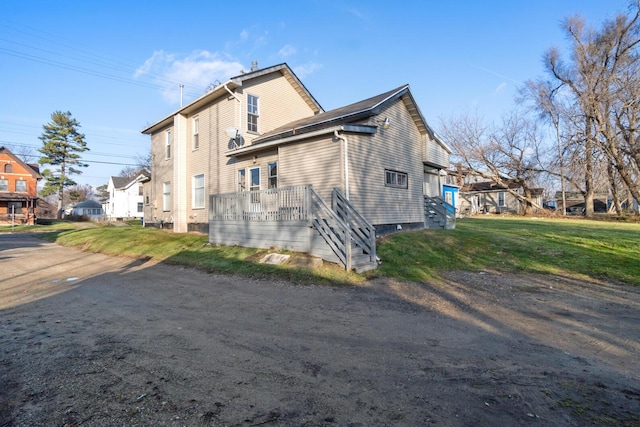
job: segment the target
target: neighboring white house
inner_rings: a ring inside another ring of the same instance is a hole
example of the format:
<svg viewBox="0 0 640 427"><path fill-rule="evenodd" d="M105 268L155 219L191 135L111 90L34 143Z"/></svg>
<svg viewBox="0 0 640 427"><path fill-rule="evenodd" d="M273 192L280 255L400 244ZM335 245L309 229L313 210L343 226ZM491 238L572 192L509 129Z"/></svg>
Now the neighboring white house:
<svg viewBox="0 0 640 427"><path fill-rule="evenodd" d="M150 174L143 170L138 175L133 178L111 176L107 188L109 195L108 201L104 204L105 210L105 215L108 220L118 220L135 218L142 219L144 203L143 194L143 183L149 180Z"/></svg>
<svg viewBox="0 0 640 427"><path fill-rule="evenodd" d="M103 214L102 207L100 203L94 200L88 200L81 202L74 206L69 213L71 215L75 217L85 217L91 221L98 221L102 220Z"/></svg>

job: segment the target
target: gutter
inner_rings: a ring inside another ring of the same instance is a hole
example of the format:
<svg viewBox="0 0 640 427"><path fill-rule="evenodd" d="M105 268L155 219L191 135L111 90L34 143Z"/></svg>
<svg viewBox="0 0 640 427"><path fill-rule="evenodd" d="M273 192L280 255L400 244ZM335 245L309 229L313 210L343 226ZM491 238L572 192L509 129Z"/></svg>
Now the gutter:
<svg viewBox="0 0 640 427"><path fill-rule="evenodd" d="M373 134L376 132L376 128L371 126L353 125L340 125L311 132L299 134L276 140L272 140L264 143L260 143L237 149L225 153L225 156L230 157L246 154L287 143L322 135L334 133L337 131L356 132Z"/></svg>

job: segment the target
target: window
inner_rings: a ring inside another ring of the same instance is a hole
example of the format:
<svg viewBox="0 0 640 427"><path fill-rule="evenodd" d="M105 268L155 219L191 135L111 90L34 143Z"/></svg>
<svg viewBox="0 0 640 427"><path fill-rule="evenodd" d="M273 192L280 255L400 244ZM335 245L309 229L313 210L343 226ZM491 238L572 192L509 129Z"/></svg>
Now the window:
<svg viewBox="0 0 640 427"><path fill-rule="evenodd" d="M163 211L170 211L171 209L171 183L169 182L164 182L163 185Z"/></svg>
<svg viewBox="0 0 640 427"><path fill-rule="evenodd" d="M252 191L256 191L260 190L260 167L256 167L254 168L249 169L250 175L250 185L249 190Z"/></svg>
<svg viewBox="0 0 640 427"><path fill-rule="evenodd" d="M27 181L25 180L16 180L15 183L15 191L18 192L27 192Z"/></svg>
<svg viewBox="0 0 640 427"><path fill-rule="evenodd" d="M246 191L246 172L244 169L240 169L239 171L238 169L238 190L239 192Z"/></svg>
<svg viewBox="0 0 640 427"><path fill-rule="evenodd" d="M142 213L143 211L143 204L142 202L138 202L137 205L137 211L138 213Z"/></svg>
<svg viewBox="0 0 640 427"><path fill-rule="evenodd" d="M149 195L145 195L145 204L148 205L149 205L150 201L150 199Z"/></svg>
<svg viewBox="0 0 640 427"><path fill-rule="evenodd" d="M0 179L0 191L9 191L9 189L8 180L4 179Z"/></svg>
<svg viewBox="0 0 640 427"><path fill-rule="evenodd" d="M408 177L407 173L390 170L385 170L385 186L399 188L404 188L404 189L408 188Z"/></svg>
<svg viewBox="0 0 640 427"><path fill-rule="evenodd" d="M171 131L169 130L167 131L166 132L166 159L170 159L171 157Z"/></svg>
<svg viewBox="0 0 640 427"><path fill-rule="evenodd" d="M268 188L277 188L277 162L273 162L275 163L269 163L268 166Z"/></svg>
<svg viewBox="0 0 640 427"><path fill-rule="evenodd" d="M12 213L17 214L21 214L22 212L22 202L8 202L7 205L7 213L10 214Z"/></svg>
<svg viewBox="0 0 640 427"><path fill-rule="evenodd" d="M204 174L200 174L193 177L193 191L192 208L196 209L205 207L205 197Z"/></svg>
<svg viewBox="0 0 640 427"><path fill-rule="evenodd" d="M5 164L4 168L4 172L7 173L12 173L12 165L10 164Z"/></svg>
<svg viewBox="0 0 640 427"><path fill-rule="evenodd" d="M199 117L194 117L193 120L192 124L193 130L193 150L198 150L199 148Z"/></svg>
<svg viewBox="0 0 640 427"><path fill-rule="evenodd" d="M258 118L259 114L258 101L258 97L251 95L247 95L247 130L250 132L258 132Z"/></svg>
<svg viewBox="0 0 640 427"><path fill-rule="evenodd" d="M504 207L506 206L505 201L505 192L499 192L498 195L498 204L500 207Z"/></svg>
<svg viewBox="0 0 640 427"><path fill-rule="evenodd" d="M138 195L141 196L143 195L143 186L144 185L140 184L138 186Z"/></svg>

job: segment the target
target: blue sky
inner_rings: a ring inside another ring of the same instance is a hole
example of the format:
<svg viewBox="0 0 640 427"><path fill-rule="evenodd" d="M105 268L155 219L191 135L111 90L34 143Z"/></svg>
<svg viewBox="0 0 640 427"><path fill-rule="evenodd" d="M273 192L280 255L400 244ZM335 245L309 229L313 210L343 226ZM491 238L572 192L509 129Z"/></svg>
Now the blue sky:
<svg viewBox="0 0 640 427"><path fill-rule="evenodd" d="M70 111L80 123L90 150L82 156L91 165L75 178L78 183L98 187L149 150L149 137L140 134L140 130L177 109L180 104L180 84L184 84L184 103L204 93L207 86L217 80L221 82L249 68L255 59L261 68L287 62L326 111L349 104L408 83L427 121L438 131L439 119L467 111L477 112L491 122L513 107L513 98L519 84L542 75L541 56L551 46L565 47L567 43L559 25L562 18L578 13L595 26L627 8L628 0L596 0L376 1L324 1L320 0L223 2L219 1L94 1L72 2L0 0L0 145L32 147L34 154L41 143L38 137L54 110Z"/></svg>

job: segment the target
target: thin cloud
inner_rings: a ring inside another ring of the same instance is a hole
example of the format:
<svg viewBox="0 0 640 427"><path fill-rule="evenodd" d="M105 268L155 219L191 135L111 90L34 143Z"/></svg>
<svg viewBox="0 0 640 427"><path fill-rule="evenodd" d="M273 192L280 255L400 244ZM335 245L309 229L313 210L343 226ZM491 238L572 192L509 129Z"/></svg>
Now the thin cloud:
<svg viewBox="0 0 640 427"><path fill-rule="evenodd" d="M506 82L503 82L499 84L493 92L493 95L499 95L503 93L506 89L508 85L507 84Z"/></svg>
<svg viewBox="0 0 640 427"><path fill-rule="evenodd" d="M135 71L134 78L148 77L156 84L160 86L163 97L172 104L180 101L179 84L185 85L185 93L193 97L201 95L208 85L216 81L223 81L241 72L243 65L236 61L228 60L218 53L205 50L196 50L187 55L182 56L162 51L156 51Z"/></svg>
<svg viewBox="0 0 640 427"><path fill-rule="evenodd" d="M289 44L286 45L280 49L278 53L280 57L285 58L289 57L297 53L297 49L293 46Z"/></svg>
<svg viewBox="0 0 640 427"><path fill-rule="evenodd" d="M302 79L303 78L313 73L317 70L321 68L322 68L322 64L314 63L306 63L308 64L303 64L293 68L293 70L298 77Z"/></svg>

